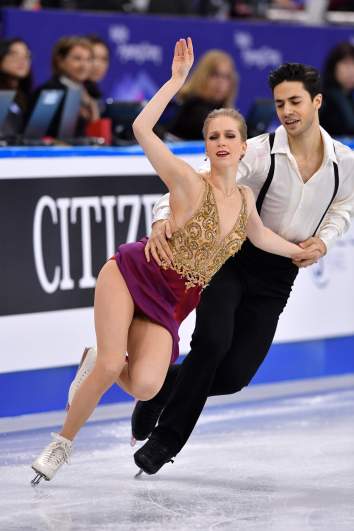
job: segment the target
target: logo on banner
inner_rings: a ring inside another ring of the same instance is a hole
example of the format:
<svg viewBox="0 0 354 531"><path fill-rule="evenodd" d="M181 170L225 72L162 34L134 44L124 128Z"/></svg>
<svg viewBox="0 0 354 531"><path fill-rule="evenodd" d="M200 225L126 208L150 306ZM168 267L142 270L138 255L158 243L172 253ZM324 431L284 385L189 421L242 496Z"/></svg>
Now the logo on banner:
<svg viewBox="0 0 354 531"><path fill-rule="evenodd" d="M94 241L93 234L95 228L99 224L104 226L105 234L105 258L108 259L116 253L116 220L120 223L126 222L128 226L126 242L135 242L138 238L139 224L142 214L148 231L152 223L152 207L161 196L160 194L145 194L147 195L95 196L70 198L64 197L55 199L48 195L42 196L37 202L34 213L33 228L33 247L35 268L39 282L44 292L51 294L59 290L73 290L76 286L82 289L94 288L97 280L93 274L93 255L92 250ZM50 268L46 262L48 239L48 230L52 231L60 244L60 257L55 265ZM71 270L72 254L79 254L81 250L81 276L76 283ZM70 228L77 224L81 226L80 242L70 240ZM130 218L125 217L128 210Z"/></svg>
<svg viewBox="0 0 354 531"><path fill-rule="evenodd" d="M150 61L156 65L161 65L163 58L163 50L162 46L155 45L147 41L143 41L135 43L130 42L130 30L127 26L121 25L113 25L109 27L109 36L112 42L114 42L116 47L116 54L122 63L129 62L134 62L140 65Z"/></svg>
<svg viewBox="0 0 354 531"><path fill-rule="evenodd" d="M268 67L276 67L283 62L283 56L281 51L264 45L258 48L254 47L253 35L251 33L244 31L236 31L234 34L234 45L238 48L242 61L249 67L255 67L262 70Z"/></svg>

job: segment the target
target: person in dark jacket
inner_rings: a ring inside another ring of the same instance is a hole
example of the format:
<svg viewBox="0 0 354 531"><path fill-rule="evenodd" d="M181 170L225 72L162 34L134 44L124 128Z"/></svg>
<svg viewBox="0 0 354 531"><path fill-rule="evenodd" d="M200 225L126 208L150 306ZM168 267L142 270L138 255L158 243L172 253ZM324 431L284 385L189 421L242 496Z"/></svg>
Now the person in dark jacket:
<svg viewBox="0 0 354 531"><path fill-rule="evenodd" d="M84 84L89 78L91 72L93 56L92 46L88 40L82 37L70 36L66 36L58 40L53 49L52 58L52 66L53 76L36 90L33 105L38 97L41 90L48 89L61 89L66 91L70 88L79 88L81 91L81 104L79 117L75 133L75 136L84 136L86 127L89 122L99 119L99 111L97 102L88 92ZM62 104L54 117L47 133L50 136L57 137L62 109Z"/></svg>
<svg viewBox="0 0 354 531"><path fill-rule="evenodd" d="M322 111L320 115L321 124L332 136L350 136L354 135L354 45L349 42L344 42L339 44L331 50L325 62L323 77L323 83L324 103Z"/></svg>
<svg viewBox="0 0 354 531"><path fill-rule="evenodd" d="M85 83L85 87L90 96L97 101L98 105L103 108L103 96L100 83L105 77L109 68L110 58L110 51L107 43L102 38L94 34L86 35L86 39L91 43L93 54L93 58L89 77Z"/></svg>
<svg viewBox="0 0 354 531"><path fill-rule="evenodd" d="M220 50L211 50L203 55L193 72L189 80L178 95L178 101L180 105L168 129L170 133L179 138L186 140L198 140L203 138L202 131L204 121L206 117L212 110L224 107L234 107L238 86L238 75L232 57L228 54Z"/></svg>
<svg viewBox="0 0 354 531"><path fill-rule="evenodd" d="M8 115L2 127L1 132L1 136L15 136L23 131L25 116L28 110L32 87L31 58L31 52L26 42L19 38L5 39L0 41L0 90L15 90L16 94Z"/></svg>

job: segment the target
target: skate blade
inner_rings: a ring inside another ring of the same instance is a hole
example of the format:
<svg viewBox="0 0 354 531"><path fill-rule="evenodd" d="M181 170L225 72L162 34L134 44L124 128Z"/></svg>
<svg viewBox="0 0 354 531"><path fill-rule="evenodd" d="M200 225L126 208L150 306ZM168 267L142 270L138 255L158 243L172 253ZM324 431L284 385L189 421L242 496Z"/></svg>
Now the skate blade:
<svg viewBox="0 0 354 531"><path fill-rule="evenodd" d="M142 476L143 472L144 472L143 469L140 469L134 476L135 479L137 479Z"/></svg>
<svg viewBox="0 0 354 531"><path fill-rule="evenodd" d="M36 471L34 472L37 472L35 477L30 482L32 487L34 487L38 486L41 480L44 479L47 481L49 481L47 477L40 473Z"/></svg>

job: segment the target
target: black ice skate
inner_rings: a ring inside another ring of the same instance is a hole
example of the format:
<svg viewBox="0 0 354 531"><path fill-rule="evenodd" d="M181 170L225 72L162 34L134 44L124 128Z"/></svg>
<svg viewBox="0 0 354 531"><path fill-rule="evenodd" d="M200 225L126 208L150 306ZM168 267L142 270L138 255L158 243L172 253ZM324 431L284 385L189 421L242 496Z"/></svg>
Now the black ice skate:
<svg viewBox="0 0 354 531"><path fill-rule="evenodd" d="M174 455L168 447L160 441L158 435L152 435L148 441L138 450L134 453L134 460L136 464L141 470L136 476L137 477L142 471L149 475L154 474L165 464L169 462L174 462L173 459Z"/></svg>
<svg viewBox="0 0 354 531"><path fill-rule="evenodd" d="M131 428L132 432L131 445L134 446L136 441L142 441L148 438L154 428L163 409L164 405L163 405L154 399L147 401L137 401L134 408L131 419Z"/></svg>

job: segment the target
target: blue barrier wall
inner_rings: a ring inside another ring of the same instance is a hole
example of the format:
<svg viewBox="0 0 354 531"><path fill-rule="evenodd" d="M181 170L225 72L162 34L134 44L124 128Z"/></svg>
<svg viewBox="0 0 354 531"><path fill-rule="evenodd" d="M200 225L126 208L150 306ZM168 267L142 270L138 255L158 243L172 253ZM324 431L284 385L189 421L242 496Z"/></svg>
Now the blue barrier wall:
<svg viewBox="0 0 354 531"><path fill-rule="evenodd" d="M149 98L169 75L172 50L175 40L183 36L191 35L195 42L196 58L213 47L225 50L233 56L240 74L241 83L237 105L244 114L256 97L270 97L266 81L268 72L283 62L305 62L321 69L325 57L329 50L340 41L354 39L354 29L350 27L315 27L257 22L216 21L209 19L164 18L134 15L92 14L77 12L44 11L32 12L9 9L2 11L3 35L8 36L20 36L27 41L33 53L33 65L36 83L43 83L50 75L50 61L51 49L56 40L63 35L97 33L107 41L111 50L112 64L108 75L103 84L105 95L124 100L143 99Z"/></svg>
<svg viewBox="0 0 354 531"><path fill-rule="evenodd" d="M340 375L354 372L354 336L348 337L293 343L273 344L265 361L250 384L270 383L282 381ZM70 366L60 368L46 369L0 374L0 386L2 398L0 402L0 417L12 416L30 413L64 409L67 399L68 388L76 372L77 366ZM102 397L101 404L105 404L130 400L131 398L115 385Z"/></svg>

